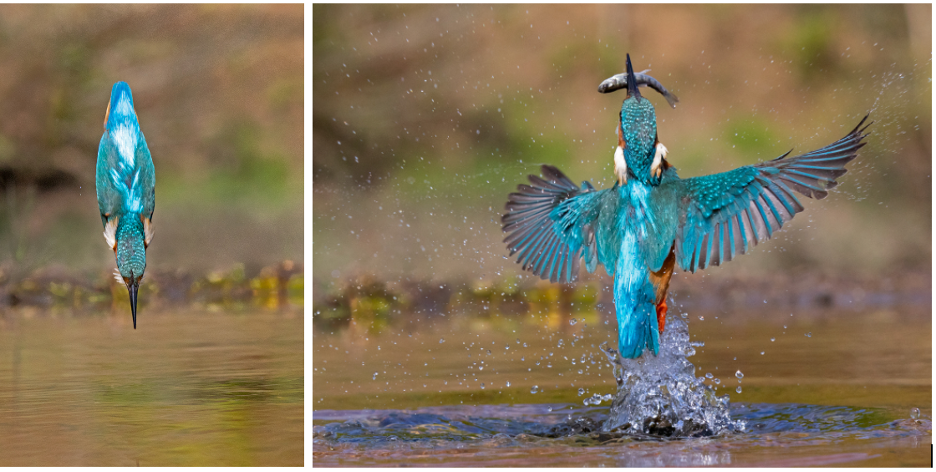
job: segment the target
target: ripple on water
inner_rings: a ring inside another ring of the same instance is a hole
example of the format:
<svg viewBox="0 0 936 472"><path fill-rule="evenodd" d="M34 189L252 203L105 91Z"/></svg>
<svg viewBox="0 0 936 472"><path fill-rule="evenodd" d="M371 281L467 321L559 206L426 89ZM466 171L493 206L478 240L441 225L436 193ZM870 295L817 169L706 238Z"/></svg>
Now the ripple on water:
<svg viewBox="0 0 936 472"><path fill-rule="evenodd" d="M411 410L322 410L313 412L313 420L322 424L313 425L313 452L316 463L356 465L402 464L401 458L413 463L456 465L530 466L543 465L692 466L741 464L738 458L755 450L762 466L812 466L851 463L872 459L888 448L927 448L932 430L931 419L925 415L918 418L894 419L894 411L878 408L859 408L797 404L732 404L732 419L748 424L745 432L722 433L703 442L688 439L676 440L613 432L602 432L600 426L609 419L610 407L584 407L568 404L545 405L494 405L427 407ZM791 461L788 457L795 453L798 457ZM831 443L835 444L833 449L824 449Z"/></svg>

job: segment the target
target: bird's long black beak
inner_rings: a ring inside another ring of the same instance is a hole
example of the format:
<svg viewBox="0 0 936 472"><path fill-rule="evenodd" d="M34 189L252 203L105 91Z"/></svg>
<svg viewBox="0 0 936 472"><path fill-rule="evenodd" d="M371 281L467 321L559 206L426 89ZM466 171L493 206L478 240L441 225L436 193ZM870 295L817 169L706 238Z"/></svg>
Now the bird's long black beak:
<svg viewBox="0 0 936 472"><path fill-rule="evenodd" d="M133 321L134 329L136 329L137 300L138 288L138 284L132 283L128 285L129 295L131 306Z"/></svg>
<svg viewBox="0 0 936 472"><path fill-rule="evenodd" d="M632 64L629 54L626 54L627 88L628 96L636 97L637 99L641 98L641 94L640 94Z"/></svg>

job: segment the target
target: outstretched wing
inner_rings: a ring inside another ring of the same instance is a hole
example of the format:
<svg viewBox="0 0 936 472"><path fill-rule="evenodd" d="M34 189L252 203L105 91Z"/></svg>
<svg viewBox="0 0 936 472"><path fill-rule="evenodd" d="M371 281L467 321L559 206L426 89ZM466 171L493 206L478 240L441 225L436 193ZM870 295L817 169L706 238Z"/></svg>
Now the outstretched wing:
<svg viewBox="0 0 936 472"><path fill-rule="evenodd" d="M596 191L587 181L580 188L555 167L544 165L541 170L545 179L532 175L528 176L532 185L518 184L518 192L510 194L506 207L507 212L502 218L503 230L509 234L504 240L512 255L517 254L517 262L523 265L523 269L554 282L570 282L577 278L580 258L585 257L588 272L594 271L598 261L597 249L593 224L598 214L601 198L607 194L607 190Z"/></svg>
<svg viewBox="0 0 936 472"><path fill-rule="evenodd" d="M845 165L856 157L856 151L866 143L861 142L866 135L862 126L869 116L865 116L855 129L843 138L828 146L802 155L786 158L789 152L773 160L740 168L723 173L667 182L659 186L662 193L671 195L671 200L676 204L679 218L675 238L677 262L681 268L692 272L733 259L738 253L743 254L753 245L768 239L797 213L804 209L793 191L812 198L821 199L838 183L834 180L846 172Z"/></svg>

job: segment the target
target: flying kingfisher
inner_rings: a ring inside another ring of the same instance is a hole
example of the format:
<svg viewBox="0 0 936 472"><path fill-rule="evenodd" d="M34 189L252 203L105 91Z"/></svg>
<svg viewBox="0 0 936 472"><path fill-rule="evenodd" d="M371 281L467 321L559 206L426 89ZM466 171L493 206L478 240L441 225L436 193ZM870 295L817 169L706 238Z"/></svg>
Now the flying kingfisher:
<svg viewBox="0 0 936 472"><path fill-rule="evenodd" d="M146 249L153 239L152 219L155 203L155 179L154 166L134 109L131 90L128 84L122 81L114 84L105 116L104 132L100 142L96 168L96 192L106 241L115 253L117 268L114 277L128 287L134 326L136 330L136 314L138 289L146 267Z"/></svg>
<svg viewBox="0 0 936 472"><path fill-rule="evenodd" d="M775 159L716 174L682 179L665 158L668 150L658 140L655 111L649 100L642 96L638 87L647 84L661 93L673 107L678 100L653 78L634 71L628 54L626 64L627 72L604 81L598 90L605 93L626 87L617 130L618 144L614 158L616 182L612 188L597 190L587 180L579 187L554 166L542 165L543 178L530 174L531 185L519 184L517 193L510 193L502 221L507 247L524 269L553 282L570 282L576 279L581 258L591 274L600 262L613 277L620 355L626 358L639 358L647 349L658 355L667 310L666 295L674 267L691 272L728 261L769 237L804 207L793 191L811 198L823 199L864 143L867 116L844 138L818 150L788 158L791 151Z"/></svg>

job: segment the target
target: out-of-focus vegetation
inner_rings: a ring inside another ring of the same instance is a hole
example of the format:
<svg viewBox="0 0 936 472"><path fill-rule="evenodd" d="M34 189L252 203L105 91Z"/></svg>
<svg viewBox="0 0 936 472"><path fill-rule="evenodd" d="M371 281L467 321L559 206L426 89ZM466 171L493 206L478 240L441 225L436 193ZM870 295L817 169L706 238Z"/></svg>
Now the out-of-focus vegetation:
<svg viewBox="0 0 936 472"><path fill-rule="evenodd" d="M250 280L263 279L262 268L284 260L302 260L303 78L303 5L2 5L0 9L0 178L0 276L7 294L47 271L98 285L109 279L115 257L103 241L94 183L95 162L112 83L123 80L131 85L136 110L156 167L155 238L149 248L147 276L141 290L155 289L161 274L188 273L212 286L211 272L241 266L242 289L251 292Z"/></svg>
<svg viewBox="0 0 936 472"><path fill-rule="evenodd" d="M458 279L441 282L428 279L418 280L406 277L386 282L368 274L358 274L334 283L315 281L313 306L314 326L319 333L351 332L352 337L364 338L384 332L389 328L407 326L409 330L438 321L484 324L507 333L522 324L535 329L544 325L551 330L565 330L579 318L596 325L599 317L607 324L616 322L610 280L606 277L587 275L576 284L557 284L529 278L505 277L495 281ZM670 301L670 310L675 313L717 311L724 317L734 315L741 319L752 313L759 313L768 304L772 310L788 309L795 311L821 310L854 312L885 309L908 309L916 312L931 304L930 290L932 279L928 274L881 277L827 276L776 273L755 277L732 275L704 282L701 277L678 276L672 287L679 287Z"/></svg>
<svg viewBox="0 0 936 472"><path fill-rule="evenodd" d="M718 277L761 277L778 272L872 279L888 274L929 273L931 257L931 5L523 5L519 6L463 5L314 5L313 10L313 174L314 268L316 293L338 292L360 274L372 274L380 280L481 280L494 285L521 273L502 243L500 217L508 193L544 163L557 165L576 181L587 179L599 187L611 185L614 130L623 93L600 95L596 87L604 79L623 70L625 53L630 53L638 71L646 68L681 100L673 110L654 92L646 93L657 109L660 138L683 177L712 173L776 157L791 148L803 153L844 137L870 110L873 123L867 143L828 199L804 202L807 209L768 243L724 267L705 271ZM378 318L394 303L365 303Z"/></svg>
<svg viewBox="0 0 936 472"><path fill-rule="evenodd" d="M209 310L244 311L255 309L286 310L303 307L304 278L301 264L288 260L277 264L264 267L255 275L246 276L244 264L236 264L228 269L211 271L204 275L197 275L188 271L151 269L147 270L145 283L140 286L139 306L148 309L163 309L174 306L203 307ZM112 307L115 313L124 314L129 308L129 296L125 284L114 283L114 279L83 277L61 267L52 266L35 270L16 279L0 271L0 308L17 309L32 315L38 310L47 310L52 313L65 313L78 314L99 311L103 308Z"/></svg>

